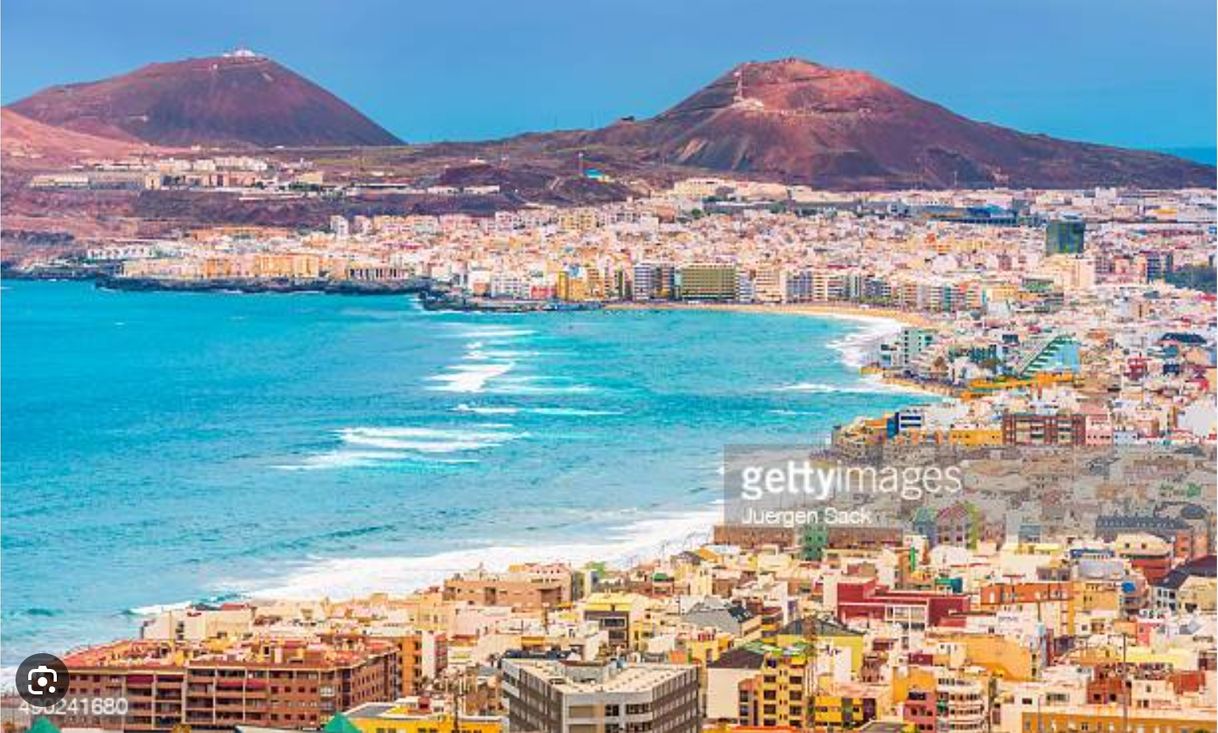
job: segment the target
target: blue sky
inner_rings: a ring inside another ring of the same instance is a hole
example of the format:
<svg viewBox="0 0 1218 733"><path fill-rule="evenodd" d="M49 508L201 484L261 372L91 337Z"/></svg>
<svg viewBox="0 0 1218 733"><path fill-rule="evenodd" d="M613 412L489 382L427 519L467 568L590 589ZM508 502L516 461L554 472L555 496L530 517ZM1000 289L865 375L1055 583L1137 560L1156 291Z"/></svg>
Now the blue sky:
<svg viewBox="0 0 1218 733"><path fill-rule="evenodd" d="M104 0L5 0L0 8L0 96L6 104L51 84L95 79L127 71L149 62L215 54L244 44L315 80L408 141L499 137L524 131L602 125L621 115L650 115L664 109L740 61L798 56L833 66L860 68L970 117L1067 138L1149 148L1215 145L1215 0L762 0L740 1L545 0L414 2L407 0Z"/></svg>

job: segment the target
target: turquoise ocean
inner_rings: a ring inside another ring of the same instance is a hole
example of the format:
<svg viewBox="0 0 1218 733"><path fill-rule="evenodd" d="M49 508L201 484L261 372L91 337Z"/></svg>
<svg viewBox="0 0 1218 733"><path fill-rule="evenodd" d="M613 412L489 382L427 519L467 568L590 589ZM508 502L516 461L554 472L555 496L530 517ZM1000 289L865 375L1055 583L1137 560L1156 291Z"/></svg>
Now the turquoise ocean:
<svg viewBox="0 0 1218 733"><path fill-rule="evenodd" d="M412 297L108 292L86 283L4 281L0 399L3 666L36 651L56 652L138 633L140 620L162 606L254 596L345 596L375 590L408 591L484 562L489 568L524 559L628 562L702 541L719 514L721 450L730 443L824 442L833 425L928 399L886 387L856 373L865 350L894 323L788 315L686 310L573 312L506 315L425 312Z"/></svg>

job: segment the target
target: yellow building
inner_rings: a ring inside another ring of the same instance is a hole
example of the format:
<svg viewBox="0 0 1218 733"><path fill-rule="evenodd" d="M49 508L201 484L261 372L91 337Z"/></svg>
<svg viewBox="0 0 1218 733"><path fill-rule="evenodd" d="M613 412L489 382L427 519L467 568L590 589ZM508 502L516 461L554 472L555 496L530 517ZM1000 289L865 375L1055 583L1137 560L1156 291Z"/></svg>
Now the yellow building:
<svg viewBox="0 0 1218 733"><path fill-rule="evenodd" d="M589 300L588 283L581 274L573 275L567 271L558 272L556 288L556 297L561 300L575 302Z"/></svg>
<svg viewBox="0 0 1218 733"><path fill-rule="evenodd" d="M644 596L632 593L592 593L586 598L582 610L584 621L595 621L601 629L607 633L609 650L620 651L640 648L646 638L649 625L646 621L646 610L648 599Z"/></svg>
<svg viewBox="0 0 1218 733"><path fill-rule="evenodd" d="M307 254L259 254L254 256L253 271L253 276L263 278L278 278L311 279L319 277L320 273L321 258L317 255Z"/></svg>
<svg viewBox="0 0 1218 733"><path fill-rule="evenodd" d="M759 675L740 684L740 722L765 727L786 726L803 729L807 714L808 692L811 687L808 678L810 672L807 657L801 654L767 653Z"/></svg>
<svg viewBox="0 0 1218 733"><path fill-rule="evenodd" d="M955 446L972 447L990 447L1001 446L1003 442L1001 427L969 427L967 428L952 428L948 434L948 443Z"/></svg>
<svg viewBox="0 0 1218 733"><path fill-rule="evenodd" d="M968 664L984 668L990 674L1005 680L1024 681L1033 679L1039 668L1039 661L1032 651L1015 639L987 634L957 634L940 637L944 641L963 645L966 660Z"/></svg>
<svg viewBox="0 0 1218 733"><path fill-rule="evenodd" d="M1076 706L1045 708L1038 712L1034 710L1022 711L1018 730L1022 733L1120 733L1127 730L1139 733L1214 733L1217 727L1215 708L1129 709L1127 725L1121 705L1080 705Z"/></svg>
<svg viewBox="0 0 1218 733"><path fill-rule="evenodd" d="M432 708L424 698L401 698L391 703L366 703L335 717L324 729L331 732L333 723L344 719L361 733L453 733L458 729L454 714L444 707ZM459 730L463 733L502 733L503 725L501 718L489 716L474 716L462 714L459 720ZM347 730L340 722L334 727L340 730Z"/></svg>
<svg viewBox="0 0 1218 733"><path fill-rule="evenodd" d="M814 680L810 657L799 647L779 651L769 650L757 674L739 684L739 723L770 729L787 727L812 731L857 729L873 719L890 706L889 699L879 700L873 689L860 685L840 685L829 681L824 674L820 685Z"/></svg>
<svg viewBox="0 0 1218 733"><path fill-rule="evenodd" d="M848 654L852 678L857 678L862 668L865 638L864 634L831 621L817 620L816 632L820 653L829 655ZM787 648L806 644L807 638L804 634L805 619L798 619L786 625L775 637L762 639L781 648Z"/></svg>
<svg viewBox="0 0 1218 733"><path fill-rule="evenodd" d="M680 297L684 300L703 301L734 301L739 293L736 266L728 265L708 264L706 265L689 265L681 268L678 273Z"/></svg>

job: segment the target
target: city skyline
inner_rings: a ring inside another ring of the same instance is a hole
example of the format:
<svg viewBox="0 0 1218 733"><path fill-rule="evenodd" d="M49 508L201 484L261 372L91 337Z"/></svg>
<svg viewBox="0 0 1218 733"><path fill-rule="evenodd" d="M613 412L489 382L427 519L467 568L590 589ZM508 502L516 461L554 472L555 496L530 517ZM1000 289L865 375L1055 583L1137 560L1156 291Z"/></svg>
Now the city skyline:
<svg viewBox="0 0 1218 733"><path fill-rule="evenodd" d="M10 2L4 6L3 102L11 103L50 85L96 80L153 62L212 55L248 46L315 80L408 142L499 138L529 131L603 126L624 115L655 115L739 62L796 56L831 66L866 70L916 95L975 119L1070 139L1154 149L1213 147L1215 99L1213 6L1190 2L1187 13L1125 2L1100 14L1095 3L1062 8L1044 4L996 23L990 11L948 1L917 11L884 2L861 8L835 2L808 8L780 2L723 23L725 9L703 8L697 15L672 5L657 9L638 6L573 10L544 3L510 10L473 2L460 8L367 6L362 13L337 18L324 4L294 3L289 15L280 4L220 5L219 12L121 2L100 12L87 4ZM958 28L988 28L972 39ZM958 29L944 39L940 27ZM47 55L46 48L70 51Z"/></svg>

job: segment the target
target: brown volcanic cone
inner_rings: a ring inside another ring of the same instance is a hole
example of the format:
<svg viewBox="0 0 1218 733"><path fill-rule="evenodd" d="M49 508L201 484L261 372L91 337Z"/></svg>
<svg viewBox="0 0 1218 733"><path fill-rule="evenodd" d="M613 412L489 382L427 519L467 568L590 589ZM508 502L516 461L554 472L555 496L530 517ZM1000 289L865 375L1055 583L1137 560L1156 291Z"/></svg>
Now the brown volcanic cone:
<svg viewBox="0 0 1218 733"><path fill-rule="evenodd" d="M1165 155L1031 135L961 117L938 105L919 99L864 72L834 69L798 59L742 64L669 110L640 122L622 122L584 135L584 142L640 148L654 161L718 170L775 174L788 181L838 189L995 186L1059 188L1119 185L1171 188L1214 185L1214 168Z"/></svg>
<svg viewBox="0 0 1218 733"><path fill-rule="evenodd" d="M54 126L103 137L173 146L205 145L210 146L349 146L401 144L398 139L337 97L268 58L247 55L192 59L148 65L131 73L95 82L55 86L10 105L11 109L27 117Z"/></svg>

